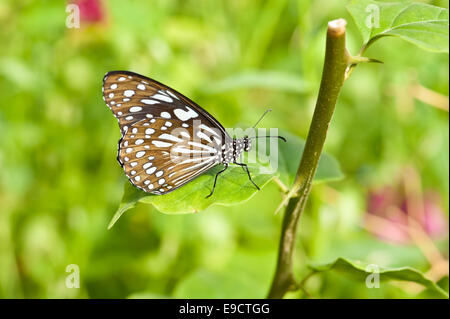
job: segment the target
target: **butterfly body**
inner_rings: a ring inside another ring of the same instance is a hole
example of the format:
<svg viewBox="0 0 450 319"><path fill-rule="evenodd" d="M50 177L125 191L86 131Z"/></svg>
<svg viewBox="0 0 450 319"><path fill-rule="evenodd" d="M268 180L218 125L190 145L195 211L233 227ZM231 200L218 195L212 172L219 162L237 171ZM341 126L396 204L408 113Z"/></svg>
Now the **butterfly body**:
<svg viewBox="0 0 450 319"><path fill-rule="evenodd" d="M141 75L127 71L113 71L107 73L103 80L103 98L110 109L118 120L122 136L119 142L117 159L124 170L131 183L146 192L160 195L168 193L184 185L217 165L223 164L224 168L216 174L212 191L207 197L211 196L214 190L218 175L226 170L231 163L242 166L246 171L252 183L257 187L251 178L246 164L237 162L242 153L251 149L251 140L247 137L239 139L231 138L220 123L211 115L197 104L178 92L158 82Z"/></svg>
<svg viewBox="0 0 450 319"><path fill-rule="evenodd" d="M221 155L220 159L221 163L226 164L234 163L236 164L241 155L244 151L248 152L251 148L251 141L248 137L244 137L239 139L235 138L231 141L227 141L224 145Z"/></svg>

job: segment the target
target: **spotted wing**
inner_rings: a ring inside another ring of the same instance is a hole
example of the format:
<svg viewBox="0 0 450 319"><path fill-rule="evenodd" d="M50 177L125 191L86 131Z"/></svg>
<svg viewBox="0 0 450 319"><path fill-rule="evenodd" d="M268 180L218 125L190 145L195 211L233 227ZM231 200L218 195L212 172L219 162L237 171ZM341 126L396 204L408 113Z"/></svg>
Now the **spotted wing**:
<svg viewBox="0 0 450 319"><path fill-rule="evenodd" d="M116 71L108 73L105 77L103 88L105 101L118 119L122 133L122 137L119 143L118 159L130 181L136 186L144 191L159 194L165 194L180 187L219 163L221 159L223 146L229 138L222 126L215 119L199 106L179 93L157 82L134 73Z"/></svg>
<svg viewBox="0 0 450 319"><path fill-rule="evenodd" d="M175 190L219 163L221 154L220 145L215 143L211 137L211 143L205 144L199 139L192 138L190 130L181 126L181 121L176 119L169 121L165 119L158 118L156 119L146 119L127 130L119 145L119 157L123 163L124 170L133 185L147 192L162 194Z"/></svg>
<svg viewBox="0 0 450 319"><path fill-rule="evenodd" d="M188 124L195 119L200 120L202 124L219 130L225 139L228 135L222 125L209 113L187 97L163 84L141 75L127 71L111 71L106 74L103 80L103 97L107 105L118 120L123 135L130 126L135 124L144 119L150 115L154 118L167 118L167 112L171 111L175 117Z"/></svg>

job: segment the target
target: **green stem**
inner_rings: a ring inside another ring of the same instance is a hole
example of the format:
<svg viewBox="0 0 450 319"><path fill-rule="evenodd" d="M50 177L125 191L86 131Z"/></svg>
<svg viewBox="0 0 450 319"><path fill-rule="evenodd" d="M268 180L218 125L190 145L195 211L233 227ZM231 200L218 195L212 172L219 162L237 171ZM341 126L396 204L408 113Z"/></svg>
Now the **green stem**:
<svg viewBox="0 0 450 319"><path fill-rule="evenodd" d="M328 22L325 60L320 88L316 106L302 157L293 187L290 193L295 194L289 201L284 215L278 255L277 266L268 298L282 298L287 291L294 290L298 286L293 273L293 256L296 239L296 234L299 218L305 207L311 188L312 183L323 147L328 129L339 93L344 82L345 71L349 63L349 57L345 45L345 28L346 22L343 18Z"/></svg>

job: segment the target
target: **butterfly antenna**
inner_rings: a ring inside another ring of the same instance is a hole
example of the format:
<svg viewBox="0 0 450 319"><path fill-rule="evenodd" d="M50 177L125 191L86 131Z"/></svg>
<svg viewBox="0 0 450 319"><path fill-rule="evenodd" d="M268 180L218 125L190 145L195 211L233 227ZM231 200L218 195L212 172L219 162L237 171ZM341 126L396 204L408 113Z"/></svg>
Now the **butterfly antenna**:
<svg viewBox="0 0 450 319"><path fill-rule="evenodd" d="M280 136L255 136L251 137L248 137L252 139L253 138L278 138L284 141L285 143L286 141L286 139L284 137Z"/></svg>
<svg viewBox="0 0 450 319"><path fill-rule="evenodd" d="M266 114L272 111L272 109L267 109L256 123L252 128L255 128L264 117Z"/></svg>
<svg viewBox="0 0 450 319"><path fill-rule="evenodd" d="M286 142L286 139L284 137L280 136L254 136L249 138L278 138ZM256 123L252 128L255 128L264 117L266 114L272 111L272 109L267 109Z"/></svg>

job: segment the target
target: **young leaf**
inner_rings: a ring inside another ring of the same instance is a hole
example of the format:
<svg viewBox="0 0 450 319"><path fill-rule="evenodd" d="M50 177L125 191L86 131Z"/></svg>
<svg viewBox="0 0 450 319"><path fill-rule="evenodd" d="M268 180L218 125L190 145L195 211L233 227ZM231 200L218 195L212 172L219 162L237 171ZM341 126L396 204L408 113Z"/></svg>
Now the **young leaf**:
<svg viewBox="0 0 450 319"><path fill-rule="evenodd" d="M439 52L449 52L449 13L448 9L438 7L422 3L396 2L391 3L366 0L353 0L347 7L363 37L364 43L366 48L375 41L380 38L386 36L397 36L418 46L427 50Z"/></svg>
<svg viewBox="0 0 450 319"><path fill-rule="evenodd" d="M444 298L449 298L448 294L440 287L436 283L429 279L420 271L410 267L392 268L378 267L377 271L379 275L380 282L383 281L395 280L400 281L408 281L417 283L437 293ZM374 268L369 266L369 264L357 261L353 261L343 258L338 258L332 262L323 264L310 264L309 267L316 272L335 271L346 275L358 281L365 282L368 276L374 273Z"/></svg>
<svg viewBox="0 0 450 319"><path fill-rule="evenodd" d="M208 198L204 198L210 193L216 173L221 170L223 166L217 166L180 188L170 193L163 195L153 195L140 190L127 181L124 187L124 195L117 211L107 228L111 228L124 212L136 206L140 202L153 205L158 211L168 214L196 213L203 210L212 205L235 205L247 201L258 191L253 184L249 181L247 173L239 166L230 165L228 169L219 176L214 194ZM259 154L257 163L248 165L252 179L261 189L276 176L288 185L292 182L303 151L304 141L289 133L283 132L280 135L286 136L287 142L278 142L278 163L272 152L270 158L266 158L262 161L263 156ZM329 155L322 154L316 176L318 180L335 180L343 177L337 161ZM247 152L244 161L248 157Z"/></svg>

